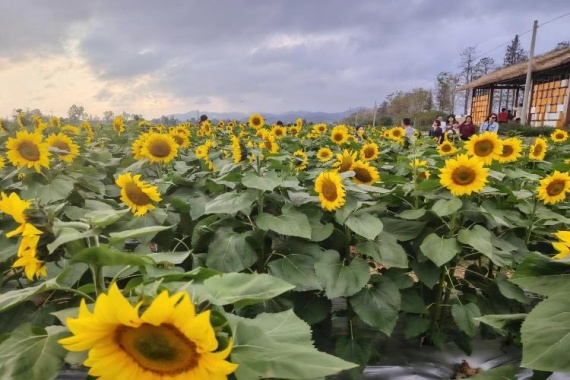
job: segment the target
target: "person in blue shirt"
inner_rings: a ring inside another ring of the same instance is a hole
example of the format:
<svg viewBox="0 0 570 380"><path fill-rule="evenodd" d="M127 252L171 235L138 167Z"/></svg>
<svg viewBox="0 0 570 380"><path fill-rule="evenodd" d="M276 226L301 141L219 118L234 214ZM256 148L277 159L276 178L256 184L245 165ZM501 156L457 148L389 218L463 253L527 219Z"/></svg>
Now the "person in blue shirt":
<svg viewBox="0 0 570 380"><path fill-rule="evenodd" d="M483 133L487 131L495 133L498 133L499 127L499 125L497 121L497 116L494 112L488 116L488 117L485 122L481 125L479 129L479 133Z"/></svg>

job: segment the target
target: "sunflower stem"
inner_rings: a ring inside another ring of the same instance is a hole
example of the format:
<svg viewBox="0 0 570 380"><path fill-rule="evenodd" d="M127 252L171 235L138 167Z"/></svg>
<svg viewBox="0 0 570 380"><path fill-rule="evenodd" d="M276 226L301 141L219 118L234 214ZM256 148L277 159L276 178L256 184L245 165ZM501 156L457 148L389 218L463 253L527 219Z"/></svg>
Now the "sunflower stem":
<svg viewBox="0 0 570 380"><path fill-rule="evenodd" d="M525 243L528 247L534 226L535 218L538 204L538 198L534 196L534 202L530 217L530 224L526 231L525 242Z"/></svg>
<svg viewBox="0 0 570 380"><path fill-rule="evenodd" d="M92 274L94 284L96 293L97 297L98 296L105 293L105 287L102 266L95 264L91 264L90 267Z"/></svg>

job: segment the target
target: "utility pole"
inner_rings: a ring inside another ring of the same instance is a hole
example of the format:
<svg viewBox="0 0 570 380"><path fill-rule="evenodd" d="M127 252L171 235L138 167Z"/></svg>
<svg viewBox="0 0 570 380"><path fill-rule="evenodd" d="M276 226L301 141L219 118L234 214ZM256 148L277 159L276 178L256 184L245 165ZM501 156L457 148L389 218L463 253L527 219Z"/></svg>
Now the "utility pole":
<svg viewBox="0 0 570 380"><path fill-rule="evenodd" d="M374 111L373 120L373 128L375 128L375 124L377 111L377 102L375 101Z"/></svg>
<svg viewBox="0 0 570 380"><path fill-rule="evenodd" d="M534 20L533 26L533 30L530 49L529 54L527 73L524 92L522 113L521 122L524 125L528 123L529 107L529 101L531 86L531 77L532 73L533 59L536 37L538 25L538 20Z"/></svg>

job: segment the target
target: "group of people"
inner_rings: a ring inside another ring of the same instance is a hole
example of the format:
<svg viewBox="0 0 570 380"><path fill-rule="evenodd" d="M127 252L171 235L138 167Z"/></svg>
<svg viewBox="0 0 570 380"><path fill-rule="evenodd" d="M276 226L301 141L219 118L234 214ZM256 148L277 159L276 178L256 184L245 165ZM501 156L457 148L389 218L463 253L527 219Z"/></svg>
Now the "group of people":
<svg viewBox="0 0 570 380"><path fill-rule="evenodd" d="M497 114L491 113L483 123L478 128L473 122L471 115L466 116L464 121L461 123L457 122L455 115L449 115L446 121L444 122L442 117L440 116L434 121L428 135L433 138L437 138L440 144L445 140L446 134L448 138L453 136L457 136L464 141L469 140L476 132L480 133L489 132L498 133L499 126Z"/></svg>

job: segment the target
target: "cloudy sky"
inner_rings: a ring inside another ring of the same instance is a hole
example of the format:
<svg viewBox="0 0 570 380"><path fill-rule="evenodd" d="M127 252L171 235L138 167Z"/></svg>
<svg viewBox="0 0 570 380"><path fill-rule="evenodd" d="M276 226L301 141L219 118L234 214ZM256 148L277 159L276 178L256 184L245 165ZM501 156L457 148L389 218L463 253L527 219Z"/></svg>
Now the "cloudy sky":
<svg viewBox="0 0 570 380"><path fill-rule="evenodd" d="M43 113L65 116L71 104L82 105L89 114L100 115L106 110L141 114L147 118L199 109L207 111L276 112L300 110L317 111L341 111L357 106L371 106L392 92L420 86L431 87L437 72L458 70L459 54L465 47L476 45L479 50L502 64L505 46L514 36L530 29L535 18L544 23L570 12L570 1L566 0L283 0L21 0L0 0L0 117L10 116L15 108L40 109ZM539 28L536 53L545 53L561 41L570 40L570 14ZM530 32L521 37L525 47L530 45Z"/></svg>

